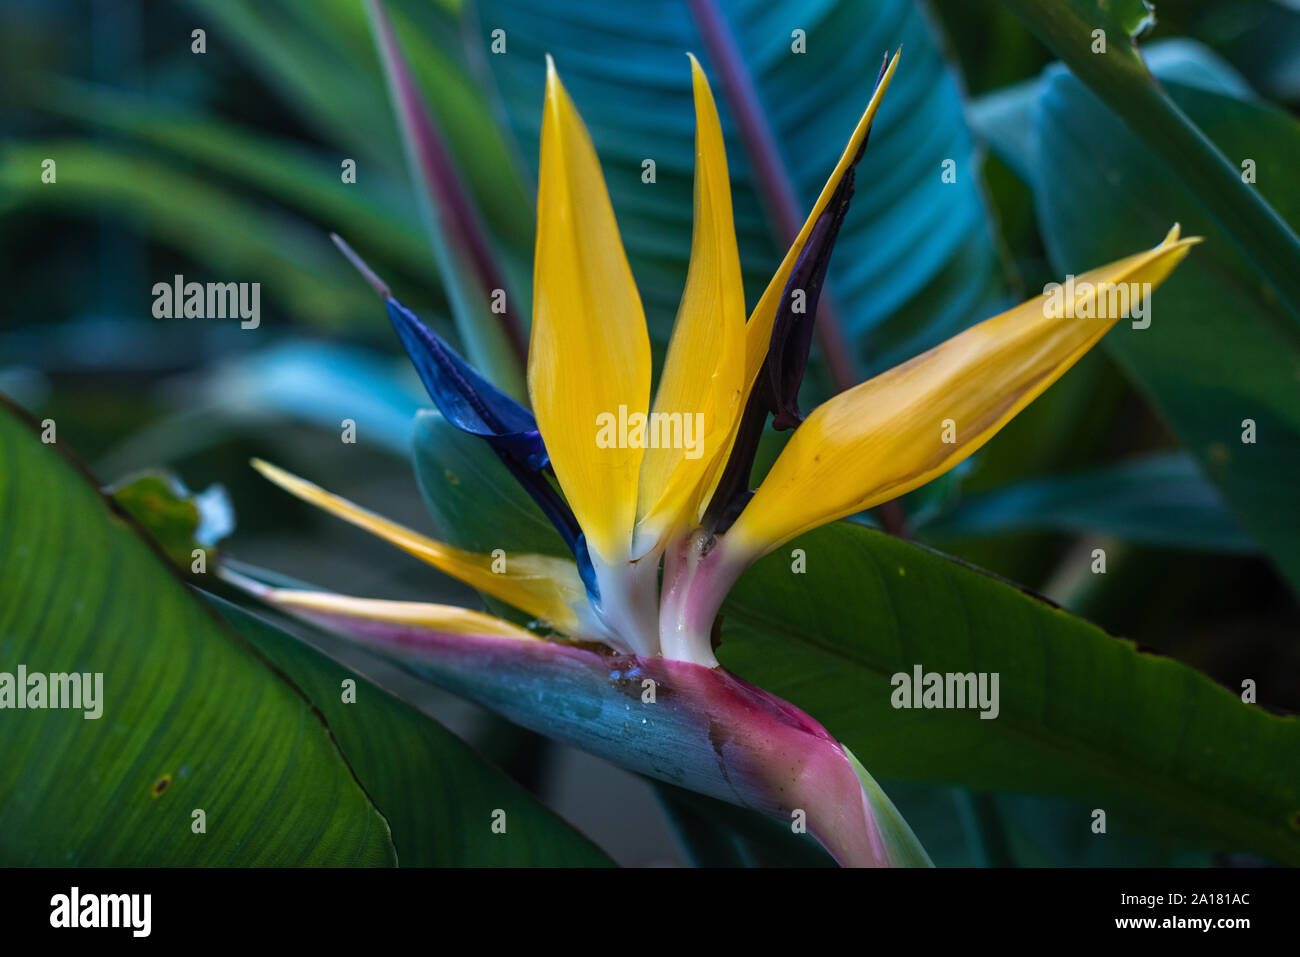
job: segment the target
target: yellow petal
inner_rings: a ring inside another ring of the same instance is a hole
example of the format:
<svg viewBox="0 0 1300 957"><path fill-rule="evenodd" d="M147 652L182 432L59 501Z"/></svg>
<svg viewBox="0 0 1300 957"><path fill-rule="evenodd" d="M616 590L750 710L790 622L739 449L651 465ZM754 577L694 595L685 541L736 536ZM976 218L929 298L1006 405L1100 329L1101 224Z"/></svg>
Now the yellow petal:
<svg viewBox="0 0 1300 957"><path fill-rule="evenodd" d="M648 442L640 478L636 556L659 545L672 529L696 519L702 497L728 448L740 409L744 355L745 300L734 226L727 162L721 127L707 79L696 58L690 55L697 123L693 239L687 279L651 415L651 425L658 424L659 443Z"/></svg>
<svg viewBox="0 0 1300 957"><path fill-rule="evenodd" d="M369 511L266 462L254 459L253 466L267 478L295 496L368 531L446 573L535 617L568 634L580 634L589 629L580 610L587 608L586 593L574 563L564 558L526 553L505 555L505 571L493 572L493 557L464 551L427 537Z"/></svg>
<svg viewBox="0 0 1300 957"><path fill-rule="evenodd" d="M1047 293L968 329L927 352L837 396L815 409L800 425L728 535L740 553L764 553L807 530L896 497L933 479L969 456L1087 352L1120 317L1109 309L1109 289L1120 283L1159 285L1199 238L1180 239L1177 224L1159 246L1082 275L1075 280L1075 297L1058 305L1068 318L1054 318L1055 301Z"/></svg>
<svg viewBox="0 0 1300 957"><path fill-rule="evenodd" d="M774 321L781 298L795 264L814 226L835 192L844 176L857 159L891 80L901 55L901 49L892 59L851 136L836 166L803 226L752 313L746 328L746 352L745 399L767 354Z"/></svg>
<svg viewBox="0 0 1300 957"><path fill-rule="evenodd" d="M327 592L263 587L254 592L266 602L301 617L329 623L331 619L342 618L401 625L447 633L500 636L537 641L543 640L524 629L491 615L455 606L427 603L368 599Z"/></svg>
<svg viewBox="0 0 1300 957"><path fill-rule="evenodd" d="M634 415L645 418L649 400L651 360L643 309L622 244L599 164L587 131L549 59L542 129L534 281L534 308L528 371L530 399L557 478L585 536L589 549L610 564L627 561L633 527L642 450L620 440L620 425Z"/></svg>

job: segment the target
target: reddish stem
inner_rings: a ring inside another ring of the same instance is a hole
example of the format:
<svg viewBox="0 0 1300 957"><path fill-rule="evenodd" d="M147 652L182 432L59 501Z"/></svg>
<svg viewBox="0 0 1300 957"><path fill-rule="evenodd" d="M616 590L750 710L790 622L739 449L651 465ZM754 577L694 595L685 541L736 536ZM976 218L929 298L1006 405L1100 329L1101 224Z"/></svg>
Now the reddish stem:
<svg viewBox="0 0 1300 957"><path fill-rule="evenodd" d="M486 231L470 199L470 194L461 177L403 56L381 0L367 0L390 89L394 99L399 125L405 128L410 160L428 192L430 202L440 206L453 225L451 232L462 242L484 293L505 288L505 279L496 263ZM501 326L512 349L522 366L526 367L528 346L527 338L515 316L508 311L498 315Z"/></svg>
<svg viewBox="0 0 1300 957"><path fill-rule="evenodd" d="M759 194L778 237L788 247L798 235L801 225L798 200L789 171L783 161L750 73L746 68L733 32L713 0L689 0L691 9L712 61L721 74L725 96L739 128L759 189ZM824 290L820 301L815 329L818 344L835 392L842 392L859 382L837 308L829 290ZM909 537L906 519L900 504L893 500L876 510L884 531L899 537Z"/></svg>
<svg viewBox="0 0 1300 957"><path fill-rule="evenodd" d="M691 9L712 61L721 73L725 96L738 127L759 188L759 194L778 239L787 249L797 237L802 224L799 214L800 206L789 171L782 158L750 73L746 68L733 32L713 0L689 0ZM818 310L815 333L835 391L843 391L857 384L858 380L838 311L829 292L823 292Z"/></svg>

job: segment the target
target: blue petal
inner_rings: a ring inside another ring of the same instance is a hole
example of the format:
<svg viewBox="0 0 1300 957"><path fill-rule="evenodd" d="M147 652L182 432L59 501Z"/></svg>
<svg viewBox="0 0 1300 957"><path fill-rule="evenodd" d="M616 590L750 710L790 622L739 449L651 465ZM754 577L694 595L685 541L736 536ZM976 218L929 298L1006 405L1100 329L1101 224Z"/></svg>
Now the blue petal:
<svg viewBox="0 0 1300 957"><path fill-rule="evenodd" d="M599 592L590 556L581 530L572 511L547 476L550 471L549 458L534 416L528 409L490 383L478 371L400 302L390 297L385 300L389 317L429 394L446 420L460 430L484 438L558 531L575 556L579 571L592 602L599 603Z"/></svg>
<svg viewBox="0 0 1300 957"><path fill-rule="evenodd" d="M461 430L486 438L498 452L533 471L546 467L549 459L534 417L528 409L490 383L462 357L408 309L392 297L385 301L389 317L429 394L446 419Z"/></svg>

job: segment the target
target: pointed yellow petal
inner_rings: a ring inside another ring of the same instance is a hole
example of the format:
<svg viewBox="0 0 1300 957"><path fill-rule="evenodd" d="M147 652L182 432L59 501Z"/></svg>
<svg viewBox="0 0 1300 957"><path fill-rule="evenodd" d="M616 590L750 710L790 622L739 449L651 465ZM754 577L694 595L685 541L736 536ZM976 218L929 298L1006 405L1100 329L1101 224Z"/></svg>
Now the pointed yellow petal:
<svg viewBox="0 0 1300 957"><path fill-rule="evenodd" d="M851 136L834 170L800 231L755 308L746 327L746 351L745 400L766 356L779 303L794 266L812 230L846 173L854 163L862 150L873 121L887 90L901 55L901 50L893 57Z"/></svg>
<svg viewBox="0 0 1300 957"><path fill-rule="evenodd" d="M740 409L744 355L745 301L735 234L724 142L716 108L705 74L694 56L690 56L697 121L693 240L687 279L650 420L661 441L647 442L640 478L637 539L633 554L640 555L660 544L672 528L695 520L702 498L727 449Z"/></svg>
<svg viewBox="0 0 1300 957"><path fill-rule="evenodd" d="M274 588L257 589L256 594L266 602L301 617L326 623L339 618L427 629L439 632L470 635L490 635L537 641L543 640L524 629L491 615L455 606L427 603L368 599L327 592Z"/></svg>
<svg viewBox="0 0 1300 957"><path fill-rule="evenodd" d="M585 590L574 562L559 557L531 554L506 554L504 572L493 572L493 557L463 551L429 538L375 514L266 462L254 460L252 464L261 474L293 495L372 533L444 572L545 622L563 633L580 634L588 630L581 610L588 608Z"/></svg>
<svg viewBox="0 0 1300 957"><path fill-rule="evenodd" d="M799 427L728 535L741 553L764 553L811 528L892 499L938 476L969 456L1087 352L1120 317L1122 299L1112 309L1110 291L1120 284L1139 284L1140 296L1161 283L1199 238L1180 239L1176 225L1159 246L1075 278L1073 298L1045 294L969 329L925 353L835 397L814 410Z"/></svg>
<svg viewBox="0 0 1300 957"><path fill-rule="evenodd" d="M641 448L620 447L620 425L633 416L645 417L649 400L651 360L643 309L622 244L599 164L587 131L549 59L542 129L534 283L534 307L528 373L530 399L557 478L585 535L589 549L610 564L627 561L635 515Z"/></svg>

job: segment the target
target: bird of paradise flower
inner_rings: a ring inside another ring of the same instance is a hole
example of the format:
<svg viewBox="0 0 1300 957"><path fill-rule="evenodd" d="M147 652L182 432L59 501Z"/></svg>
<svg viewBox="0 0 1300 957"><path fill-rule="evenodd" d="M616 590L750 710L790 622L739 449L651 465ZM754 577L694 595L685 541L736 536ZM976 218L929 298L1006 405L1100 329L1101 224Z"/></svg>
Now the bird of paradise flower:
<svg viewBox="0 0 1300 957"><path fill-rule="evenodd" d="M804 416L796 400L811 344L811 326L833 246L854 192L854 170L899 60L897 53L882 69L873 95L805 223L747 320L722 131L705 73L691 56L696 122L694 227L687 279L661 377L651 405L651 356L644 315L590 136L548 57L541 145L532 327L527 374L531 410L497 389L406 308L343 241L335 240L384 300L391 321L444 419L485 441L558 531L573 557L510 553L503 571L491 556L470 553L412 531L262 461L254 467L289 492L353 523L533 618L529 628L467 608L273 587L226 569L225 577L275 607L326 626L394 657L419 673L522 724L652 776L789 821L794 815L844 865L929 864L924 849L866 769L811 716L718 666L713 623L730 588L750 564L804 532L891 500L939 476L973 453L1101 339L1120 316L1107 314L1105 290L1116 283L1147 291L1162 282L1198 239L1180 237L1176 224L1158 246L1077 277L1073 295L1097 308L1046 309L1046 295L1028 301L830 399ZM690 413L702 425L698 449L596 441L597 422L621 408L638 413ZM794 432L756 491L747 487L759 439L770 415L773 427Z"/></svg>

